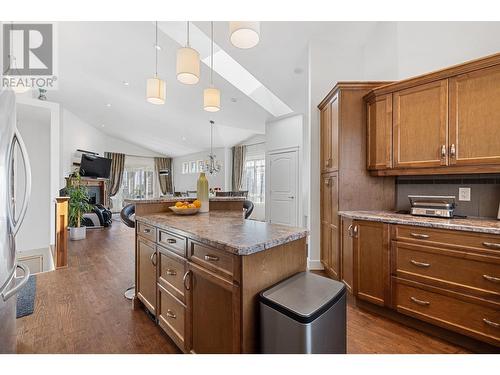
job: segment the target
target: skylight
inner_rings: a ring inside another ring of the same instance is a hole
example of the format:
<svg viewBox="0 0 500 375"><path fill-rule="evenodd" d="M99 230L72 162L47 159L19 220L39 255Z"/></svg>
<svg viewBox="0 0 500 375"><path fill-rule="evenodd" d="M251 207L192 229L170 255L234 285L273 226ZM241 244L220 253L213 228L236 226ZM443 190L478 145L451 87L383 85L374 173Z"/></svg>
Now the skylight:
<svg viewBox="0 0 500 375"><path fill-rule="evenodd" d="M272 115L277 117L293 113L292 109L273 93L218 45L214 43L214 71L253 100ZM190 27L190 45L200 53L201 61L208 66L210 66L210 37L191 22ZM160 22L158 28L182 46L186 44L186 22Z"/></svg>

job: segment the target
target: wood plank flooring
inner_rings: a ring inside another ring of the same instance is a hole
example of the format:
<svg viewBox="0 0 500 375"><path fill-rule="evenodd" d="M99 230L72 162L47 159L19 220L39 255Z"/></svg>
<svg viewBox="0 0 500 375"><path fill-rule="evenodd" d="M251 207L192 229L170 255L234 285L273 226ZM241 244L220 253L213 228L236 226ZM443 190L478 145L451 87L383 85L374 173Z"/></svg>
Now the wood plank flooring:
<svg viewBox="0 0 500 375"><path fill-rule="evenodd" d="M123 291L134 282L134 230L114 221L110 229L87 231L87 240L69 242L69 268L37 275L37 293L34 314L17 320L17 348L19 353L180 353L175 344L149 318L144 311L133 311L131 302L123 297ZM348 306L348 353L467 353L463 349L369 312L359 309L349 299Z"/></svg>

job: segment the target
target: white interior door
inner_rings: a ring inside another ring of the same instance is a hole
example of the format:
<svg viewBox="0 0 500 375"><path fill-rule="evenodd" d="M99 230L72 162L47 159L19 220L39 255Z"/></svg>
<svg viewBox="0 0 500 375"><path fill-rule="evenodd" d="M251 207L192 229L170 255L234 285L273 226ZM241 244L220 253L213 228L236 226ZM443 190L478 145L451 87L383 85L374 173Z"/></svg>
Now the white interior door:
<svg viewBox="0 0 500 375"><path fill-rule="evenodd" d="M287 151L289 152L275 153L269 155L270 164L269 165L270 171L269 175L270 197L269 220L271 223L288 225L293 226L297 226L298 220L298 205L297 201L298 187L298 151Z"/></svg>

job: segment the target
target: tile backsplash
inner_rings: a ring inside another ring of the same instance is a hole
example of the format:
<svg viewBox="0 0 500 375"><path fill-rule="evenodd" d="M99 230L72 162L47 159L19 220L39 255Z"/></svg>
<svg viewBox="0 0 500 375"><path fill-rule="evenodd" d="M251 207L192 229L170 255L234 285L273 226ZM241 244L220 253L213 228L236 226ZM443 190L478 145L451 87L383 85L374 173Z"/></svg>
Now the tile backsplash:
<svg viewBox="0 0 500 375"><path fill-rule="evenodd" d="M397 210L409 210L410 206L408 198L408 195L455 195L457 207L454 214L468 216L496 218L498 211L500 200L500 174L482 174L480 175L421 176L401 176L396 179L396 206ZM458 201L460 187L471 188L471 201Z"/></svg>

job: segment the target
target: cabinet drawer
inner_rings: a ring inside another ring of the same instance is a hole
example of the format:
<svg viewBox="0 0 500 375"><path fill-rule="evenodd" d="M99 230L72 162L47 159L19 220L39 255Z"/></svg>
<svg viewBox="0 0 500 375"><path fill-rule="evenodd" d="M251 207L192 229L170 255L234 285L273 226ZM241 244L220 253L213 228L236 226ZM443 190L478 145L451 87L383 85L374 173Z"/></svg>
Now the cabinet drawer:
<svg viewBox="0 0 500 375"><path fill-rule="evenodd" d="M192 262L200 265L208 269L210 269L228 278L232 278L235 270L235 256L229 253L203 245L193 241L190 241L189 258Z"/></svg>
<svg viewBox="0 0 500 375"><path fill-rule="evenodd" d="M138 235L151 241L156 241L156 231L155 227L152 226L141 222L137 222L137 233Z"/></svg>
<svg viewBox="0 0 500 375"><path fill-rule="evenodd" d="M185 306L171 294L160 284L158 284L158 321L160 326L177 345L177 346L183 350L185 349Z"/></svg>
<svg viewBox="0 0 500 375"><path fill-rule="evenodd" d="M484 250L496 252L500 255L500 236L462 231L447 230L413 226L395 225L396 234L395 239L399 240L425 244L430 245L437 245L446 247L465 248L471 248L480 250Z"/></svg>
<svg viewBox="0 0 500 375"><path fill-rule="evenodd" d="M158 232L158 243L164 246L170 250L182 256L182 257L186 257L187 240L185 237L168 232L160 229Z"/></svg>
<svg viewBox="0 0 500 375"><path fill-rule="evenodd" d="M494 308L476 304L446 295L441 294L421 289L408 285L402 283L398 280L396 288L396 306L398 311L411 316L437 325L478 339L487 341L495 345L500 345L500 310Z"/></svg>
<svg viewBox="0 0 500 375"><path fill-rule="evenodd" d="M175 296L183 302L185 302L184 276L186 272L186 260L174 253L158 245L158 260L159 258L158 267L158 282Z"/></svg>
<svg viewBox="0 0 500 375"><path fill-rule="evenodd" d="M480 292L500 302L500 257L481 255L459 251L436 248L425 246L396 242L395 246L396 258L396 273L398 277L408 278L427 283L464 290L470 293Z"/></svg>

